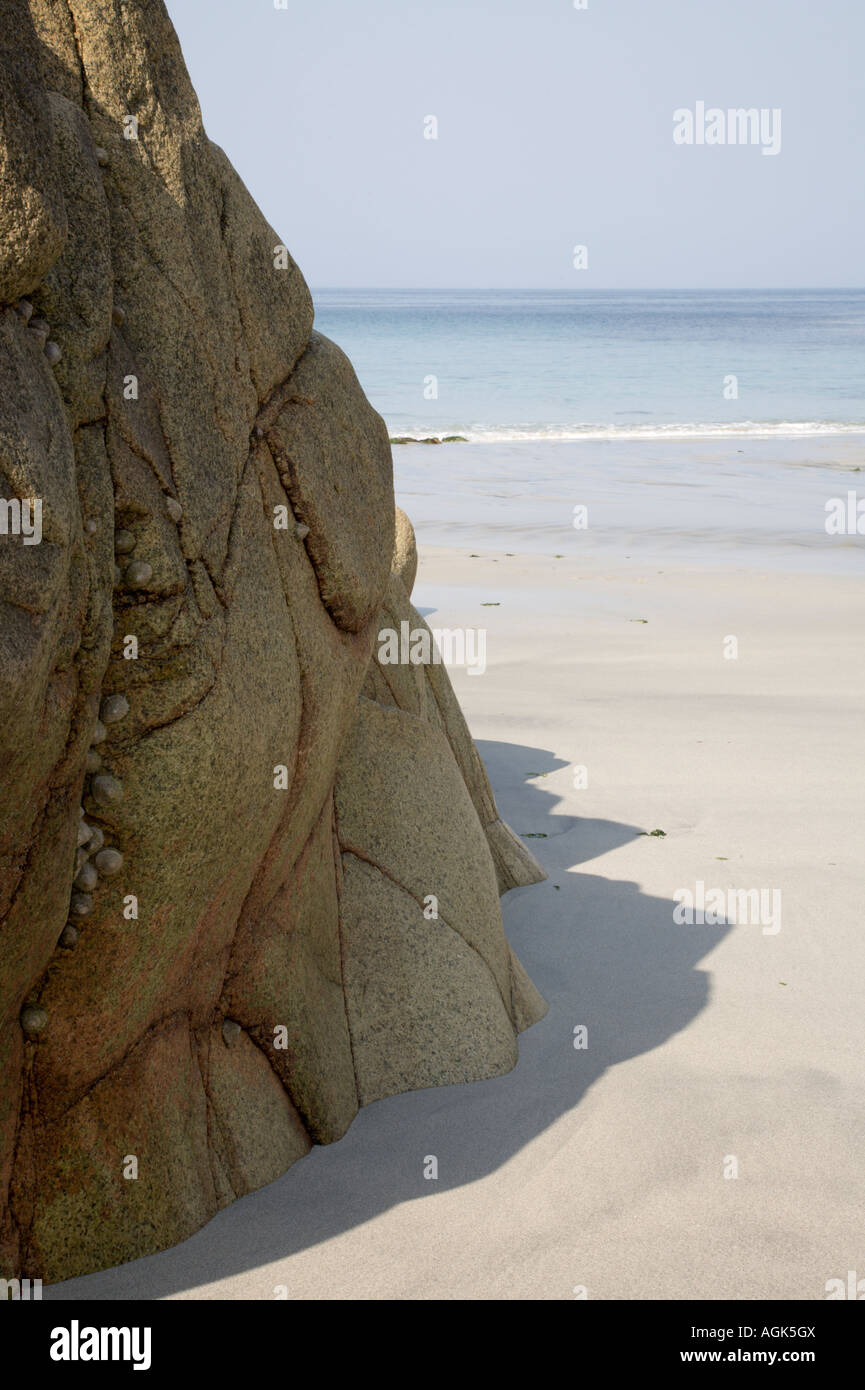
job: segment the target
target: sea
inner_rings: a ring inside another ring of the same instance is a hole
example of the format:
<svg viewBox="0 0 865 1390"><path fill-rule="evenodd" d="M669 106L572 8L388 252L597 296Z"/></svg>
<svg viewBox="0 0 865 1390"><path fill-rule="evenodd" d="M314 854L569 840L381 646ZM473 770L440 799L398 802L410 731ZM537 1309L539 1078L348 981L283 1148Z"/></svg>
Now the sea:
<svg viewBox="0 0 865 1390"><path fill-rule="evenodd" d="M848 570L861 568L865 531L865 289L692 291L432 290L315 290L316 328L342 346L393 438L427 439L461 435L462 442L394 444L396 500L412 518L421 544L606 558L672 558Z"/></svg>

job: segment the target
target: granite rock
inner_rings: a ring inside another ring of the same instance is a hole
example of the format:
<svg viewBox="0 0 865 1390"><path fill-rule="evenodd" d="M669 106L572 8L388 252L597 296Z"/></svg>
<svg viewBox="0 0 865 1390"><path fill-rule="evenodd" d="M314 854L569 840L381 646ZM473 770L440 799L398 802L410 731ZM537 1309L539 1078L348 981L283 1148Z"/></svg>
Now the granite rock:
<svg viewBox="0 0 865 1390"><path fill-rule="evenodd" d="M339 1139L362 1104L399 1090L499 1074L516 1062L516 1035L545 1011L503 936L498 890L542 877L532 856L503 825L443 665L383 667L376 657L380 627L408 617L417 556L409 519L395 511L388 435L341 351L312 329L312 301L299 270L221 152L209 139L162 0L10 0L0 15L0 169L0 478L4 498L40 502L40 542L0 535L0 1274L56 1281L153 1252L188 1236L230 1201L272 1180L316 1144ZM54 368L43 353L46 335L62 349Z"/></svg>

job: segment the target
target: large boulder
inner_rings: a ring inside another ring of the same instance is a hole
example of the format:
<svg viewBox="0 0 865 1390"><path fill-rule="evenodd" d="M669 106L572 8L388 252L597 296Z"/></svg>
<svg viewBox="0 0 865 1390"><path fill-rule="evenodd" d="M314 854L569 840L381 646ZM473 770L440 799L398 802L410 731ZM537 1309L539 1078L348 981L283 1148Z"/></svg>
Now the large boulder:
<svg viewBox="0 0 865 1390"><path fill-rule="evenodd" d="M408 518L395 515L388 436L341 351L312 330L312 302L302 276L221 152L208 141L175 35L160 0L15 0L0 13L0 48L9 58L0 92L0 474L4 503L28 501L31 525L0 537L0 1273L58 1280L146 1254L186 1237L233 1199L270 1181L315 1144L339 1139L361 1105L396 1091L499 1074L516 1062L516 1034L546 1009L503 935L498 892L543 877L531 855L502 822L443 665L379 665L380 628L422 621L409 603L417 556Z"/></svg>

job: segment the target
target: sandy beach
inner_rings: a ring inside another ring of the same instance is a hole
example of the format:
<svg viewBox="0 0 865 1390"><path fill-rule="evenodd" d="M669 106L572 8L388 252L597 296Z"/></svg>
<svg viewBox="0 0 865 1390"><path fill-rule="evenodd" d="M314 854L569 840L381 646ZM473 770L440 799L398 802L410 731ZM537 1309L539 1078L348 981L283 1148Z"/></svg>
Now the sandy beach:
<svg viewBox="0 0 865 1390"><path fill-rule="evenodd" d="M491 776L502 815L529 843L550 876L544 885L512 892L502 901L508 937L551 1006L547 1018L521 1036L518 1067L498 1080L401 1095L364 1109L340 1144L314 1150L274 1184L234 1204L183 1245L131 1264L44 1290L50 1299L826 1299L826 1282L860 1266L863 1146L860 998L865 956L859 900L864 596L855 577L768 569L615 562L423 547L414 600L432 626L487 628L487 668L482 677L452 668L453 682ZM756 923L676 924L674 894L701 881L709 889L780 890L779 931ZM423 1177L429 1155L438 1158L438 1179ZM723 656L728 637L738 639L738 658Z"/></svg>

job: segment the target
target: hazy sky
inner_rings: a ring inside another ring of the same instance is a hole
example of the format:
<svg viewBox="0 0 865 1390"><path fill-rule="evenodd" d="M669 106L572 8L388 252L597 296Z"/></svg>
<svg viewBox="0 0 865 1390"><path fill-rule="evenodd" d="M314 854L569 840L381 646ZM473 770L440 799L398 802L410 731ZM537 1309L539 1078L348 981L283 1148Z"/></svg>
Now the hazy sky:
<svg viewBox="0 0 865 1390"><path fill-rule="evenodd" d="M272 0L168 0L211 138L223 147L313 286L472 287L862 286L865 0L590 0L584 11L568 0L291 0L280 10ZM759 145L675 145L673 111L705 107L781 109L781 152L766 156ZM574 269L574 246L588 247L588 269ZM438 121L438 140L423 138L428 115Z"/></svg>

